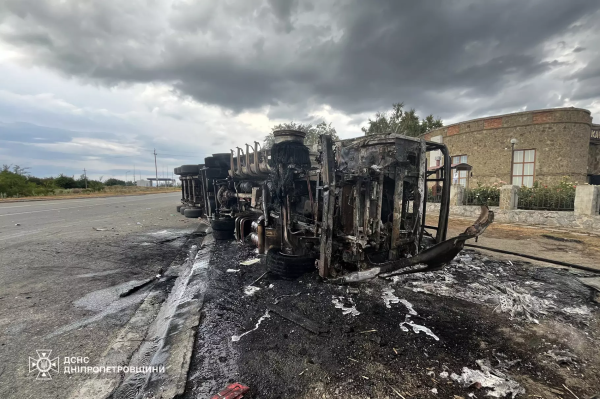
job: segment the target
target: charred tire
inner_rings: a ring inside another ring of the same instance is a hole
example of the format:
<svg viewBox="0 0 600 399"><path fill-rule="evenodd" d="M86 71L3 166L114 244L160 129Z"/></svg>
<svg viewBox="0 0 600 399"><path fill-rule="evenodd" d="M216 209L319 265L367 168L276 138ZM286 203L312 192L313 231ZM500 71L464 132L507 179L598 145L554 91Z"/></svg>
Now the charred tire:
<svg viewBox="0 0 600 399"><path fill-rule="evenodd" d="M197 165L182 165L179 169L180 174L183 175L198 175L199 173L199 166Z"/></svg>
<svg viewBox="0 0 600 399"><path fill-rule="evenodd" d="M177 205L177 212L180 213L181 211L181 207L182 209L183 205Z"/></svg>
<svg viewBox="0 0 600 399"><path fill-rule="evenodd" d="M205 166L208 168L220 168L219 161L213 157L212 156L210 157L206 157L205 160Z"/></svg>
<svg viewBox="0 0 600 399"><path fill-rule="evenodd" d="M202 216L202 209L198 208L188 208L184 210L184 216L188 218L197 218Z"/></svg>
<svg viewBox="0 0 600 399"><path fill-rule="evenodd" d="M207 169L206 171L206 175L207 179L213 179L226 178L229 174L227 169L215 168L213 169Z"/></svg>
<svg viewBox="0 0 600 399"><path fill-rule="evenodd" d="M219 153L211 155L216 162L217 164L218 165L214 167L216 167L224 169L229 169L230 165L230 154L228 153Z"/></svg>
<svg viewBox="0 0 600 399"><path fill-rule="evenodd" d="M266 259L267 267L268 271L282 279L289 280L294 280L300 277L304 274L312 272L316 270L315 265L315 260L313 257L299 256L294 256L282 254L278 248L274 248L268 251Z"/></svg>
<svg viewBox="0 0 600 399"><path fill-rule="evenodd" d="M233 233L233 231L225 230L213 230L213 236L215 240L229 240L234 238Z"/></svg>
<svg viewBox="0 0 600 399"><path fill-rule="evenodd" d="M235 220L232 218L223 218L221 219L217 219L211 220L211 226L214 232L215 231L226 231L232 234L235 228Z"/></svg>

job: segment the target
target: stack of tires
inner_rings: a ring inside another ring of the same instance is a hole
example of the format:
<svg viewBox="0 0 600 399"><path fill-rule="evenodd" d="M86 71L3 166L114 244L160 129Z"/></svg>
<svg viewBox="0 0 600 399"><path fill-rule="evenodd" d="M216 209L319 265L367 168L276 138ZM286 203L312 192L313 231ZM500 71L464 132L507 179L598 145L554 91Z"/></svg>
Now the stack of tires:
<svg viewBox="0 0 600 399"><path fill-rule="evenodd" d="M200 169L204 165L182 165L174 170L175 174L179 175L183 185L190 185L186 188L182 188L182 205L177 205L177 211L189 218L197 218L203 216L203 210L196 206L191 190L192 184L191 186L192 179L199 179ZM196 182L196 186L200 188L200 181Z"/></svg>

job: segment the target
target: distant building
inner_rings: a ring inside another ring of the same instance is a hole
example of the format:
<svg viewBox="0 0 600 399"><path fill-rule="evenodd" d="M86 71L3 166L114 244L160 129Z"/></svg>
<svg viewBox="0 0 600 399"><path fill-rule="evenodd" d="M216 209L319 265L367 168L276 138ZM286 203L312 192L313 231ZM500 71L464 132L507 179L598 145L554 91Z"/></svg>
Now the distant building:
<svg viewBox="0 0 600 399"><path fill-rule="evenodd" d="M141 187L149 187L151 186L151 182L147 180L138 180L135 182L136 186Z"/></svg>
<svg viewBox="0 0 600 399"><path fill-rule="evenodd" d="M535 181L545 184L553 184L559 182L566 176L570 181L580 183L600 184L600 125L593 124L590 110L574 108L556 108L515 113L481 118L454 124L433 130L423 135L425 139L446 144L452 157L451 164L466 164L471 166L465 170L453 170L454 181L468 187L477 183L490 184L501 181L531 187ZM431 168L441 161L436 160L436 154L432 154L428 161Z"/></svg>

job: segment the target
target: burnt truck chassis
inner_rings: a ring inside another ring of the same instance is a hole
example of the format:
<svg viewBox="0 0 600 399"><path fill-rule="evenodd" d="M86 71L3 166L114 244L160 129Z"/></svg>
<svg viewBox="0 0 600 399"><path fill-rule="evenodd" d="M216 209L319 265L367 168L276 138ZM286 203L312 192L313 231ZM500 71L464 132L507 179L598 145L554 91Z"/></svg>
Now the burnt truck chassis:
<svg viewBox="0 0 600 399"><path fill-rule="evenodd" d="M305 133L292 130L274 131L274 145L269 149L261 149L258 142L227 154L216 154L206 158L204 165L185 165L175 170L182 182L182 213L189 217L208 216L216 239L231 238L254 243L259 254L267 254L267 265L270 271L285 278L294 278L317 267L321 277L340 283L352 283L371 279L382 273L429 271L440 267L454 258L463 247L465 240L479 236L493 220L493 212L483 205L479 219L461 235L447 240L450 193L450 158L446 145L396 134L368 136L334 142L330 136L322 135L317 145L304 146ZM425 225L428 182L441 186L441 200L437 226ZM427 171L427 153L438 150L443 154L443 167L435 171Z"/></svg>

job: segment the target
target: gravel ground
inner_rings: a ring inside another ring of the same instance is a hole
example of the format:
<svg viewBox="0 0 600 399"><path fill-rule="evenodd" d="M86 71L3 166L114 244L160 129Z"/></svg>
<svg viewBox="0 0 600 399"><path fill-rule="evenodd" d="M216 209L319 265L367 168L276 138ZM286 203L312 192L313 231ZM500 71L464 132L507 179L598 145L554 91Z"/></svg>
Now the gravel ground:
<svg viewBox="0 0 600 399"><path fill-rule="evenodd" d="M267 275L254 285L260 289L251 295L244 294L245 288L265 272L263 263L243 267L239 262L255 256L250 248L234 242L225 242L217 245L212 256L210 278L185 398L208 398L233 381L249 385L251 398L416 398L513 397L568 398L571 389L580 399L600 392L600 370L598 321L599 307L593 300L595 294L577 279L592 276L561 269L535 267L527 263L504 260L466 251L446 269L439 272L375 280L357 287L340 287L323 283L315 273L292 282L274 279ZM324 331L318 335L279 315L286 312L308 320Z"/></svg>

